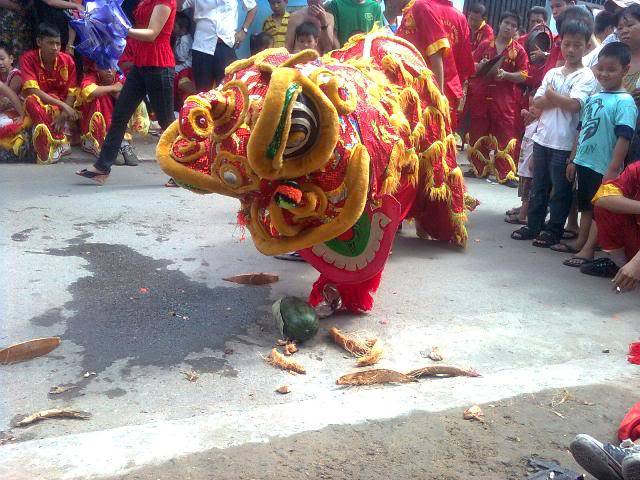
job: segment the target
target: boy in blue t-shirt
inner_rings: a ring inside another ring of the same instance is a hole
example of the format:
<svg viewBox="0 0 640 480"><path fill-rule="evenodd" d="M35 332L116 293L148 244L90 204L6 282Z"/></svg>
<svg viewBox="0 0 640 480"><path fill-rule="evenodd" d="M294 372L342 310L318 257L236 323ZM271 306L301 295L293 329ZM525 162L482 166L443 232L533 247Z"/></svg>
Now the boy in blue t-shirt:
<svg viewBox="0 0 640 480"><path fill-rule="evenodd" d="M579 234L573 242L564 242L562 250L575 253L583 247L587 240L593 217L591 201L603 180L615 179L621 171L634 133L638 111L633 98L622 87L622 78L628 73L631 56L629 48L621 42L612 42L603 47L598 56L598 63L595 68L595 76L602 89L599 93L592 95L586 103L581 116L579 127L580 131L573 161L567 165L567 178L570 182L577 178L577 197L578 209L581 214Z"/></svg>

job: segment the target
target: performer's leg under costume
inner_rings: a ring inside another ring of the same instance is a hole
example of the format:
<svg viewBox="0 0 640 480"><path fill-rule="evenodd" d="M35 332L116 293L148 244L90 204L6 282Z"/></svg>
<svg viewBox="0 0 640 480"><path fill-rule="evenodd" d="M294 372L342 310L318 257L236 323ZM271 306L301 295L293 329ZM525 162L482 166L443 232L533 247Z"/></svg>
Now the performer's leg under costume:
<svg viewBox="0 0 640 480"><path fill-rule="evenodd" d="M33 133L33 144L36 154L38 163L44 164L49 163L53 160L55 150L62 144L66 142L66 138L63 132L57 129L53 126L55 119L61 114L61 110L58 106L45 104L35 95L29 95L25 100L25 109L31 119L34 128Z"/></svg>
<svg viewBox="0 0 640 480"><path fill-rule="evenodd" d="M518 120L519 112L516 110L519 104L512 96L509 92L505 93L501 93L498 87L492 89L493 91L491 96L492 100L488 105L490 118L491 132L496 140L497 144L494 157L493 168L495 176L500 183L516 179L517 163L513 160L518 158Z"/></svg>
<svg viewBox="0 0 640 480"><path fill-rule="evenodd" d="M637 222L637 217L633 215L615 213L597 206L594 206L594 218L598 228L598 243L605 251L609 251L623 249L628 260L634 257L640 250L640 226Z"/></svg>
<svg viewBox="0 0 640 480"><path fill-rule="evenodd" d="M491 135L491 122L489 102L485 95L470 95L467 101L468 108L470 113L469 140L468 158L476 175L480 177L487 177L492 171L492 163L490 157L490 151L495 147L495 141Z"/></svg>

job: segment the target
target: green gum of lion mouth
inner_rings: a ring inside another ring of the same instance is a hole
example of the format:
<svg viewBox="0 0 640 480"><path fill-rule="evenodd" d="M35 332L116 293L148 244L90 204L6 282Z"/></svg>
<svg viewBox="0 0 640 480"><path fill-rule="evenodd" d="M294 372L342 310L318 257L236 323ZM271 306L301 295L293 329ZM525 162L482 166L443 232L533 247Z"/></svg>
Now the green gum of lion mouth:
<svg viewBox="0 0 640 480"><path fill-rule="evenodd" d="M295 93L299 90L300 86L299 84L294 82L290 85L285 93L285 100L277 127L272 140L267 148L267 155L270 159L274 158L282 143L282 137L286 121L286 115L290 104Z"/></svg>

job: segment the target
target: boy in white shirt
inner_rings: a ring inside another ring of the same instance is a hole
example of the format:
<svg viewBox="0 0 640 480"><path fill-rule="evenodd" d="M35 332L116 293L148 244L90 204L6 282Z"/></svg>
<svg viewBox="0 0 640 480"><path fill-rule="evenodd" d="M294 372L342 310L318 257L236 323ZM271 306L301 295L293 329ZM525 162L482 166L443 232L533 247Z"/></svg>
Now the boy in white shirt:
<svg viewBox="0 0 640 480"><path fill-rule="evenodd" d="M597 82L591 70L583 66L582 61L589 40L592 34L592 26L577 20L569 20L562 23L560 31L562 54L565 60L565 66L551 69L545 76L534 98L534 106L542 111L536 132L533 137L534 144L533 155L534 165L532 191L528 210L527 225L513 232L511 238L518 240L533 240L533 246L547 248L560 242L572 201L572 186L566 176L566 167L578 133L577 129L581 110L587 100L597 87ZM548 207L550 212L550 221L545 225Z"/></svg>

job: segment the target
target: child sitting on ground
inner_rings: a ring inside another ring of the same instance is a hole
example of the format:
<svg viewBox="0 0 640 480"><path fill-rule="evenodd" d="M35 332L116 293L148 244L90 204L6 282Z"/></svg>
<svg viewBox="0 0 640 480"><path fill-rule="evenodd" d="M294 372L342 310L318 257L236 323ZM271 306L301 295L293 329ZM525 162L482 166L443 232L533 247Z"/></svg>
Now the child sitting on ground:
<svg viewBox="0 0 640 480"><path fill-rule="evenodd" d="M269 4L273 13L264 21L262 29L263 33L270 35L273 40L273 48L284 48L289 19L289 14L286 10L287 4L287 0L269 0Z"/></svg>
<svg viewBox="0 0 640 480"><path fill-rule="evenodd" d="M598 85L591 70L582 65L582 58L591 35L591 26L579 20L565 20L561 26L561 49L565 62L564 66L551 69L545 76L541 85L534 96L534 105L542 111L537 129L533 137L533 178L531 196L527 216L527 225L513 232L511 238L518 240L533 240L533 246L547 248L559 243L572 202L572 187L566 176L567 165L577 134L580 110ZM548 206L550 210L550 221L545 225Z"/></svg>
<svg viewBox="0 0 640 480"><path fill-rule="evenodd" d="M22 79L19 71L13 67L14 58L8 45L0 44L0 162L16 161L23 153L25 143L24 126L24 110L19 95L22 88Z"/></svg>
<svg viewBox="0 0 640 480"><path fill-rule="evenodd" d="M321 53L318 48L319 30L316 25L311 22L306 21L297 26L295 32L294 54L306 49L313 49Z"/></svg>
<svg viewBox="0 0 640 480"><path fill-rule="evenodd" d="M82 139L82 149L91 154L98 157L107 132L110 126L114 105L124 83L124 76L109 68L99 68L95 64L86 62L86 70L81 82L81 88L76 105L81 111L80 123ZM138 164L138 158L127 140L123 140L120 151L122 157L118 156L117 165L127 165L134 166Z"/></svg>
<svg viewBox="0 0 640 480"><path fill-rule="evenodd" d="M175 109L179 110L182 106L186 97L196 93L195 85L193 81L192 70L192 58L191 51L193 43L193 37L190 33L191 27L191 22L189 17L182 12L177 11L172 36L174 57L176 62L175 70L174 89L174 97Z"/></svg>
<svg viewBox="0 0 640 480"><path fill-rule="evenodd" d="M252 56L264 50L269 48L273 48L274 43L273 38L269 34L265 32L260 33L251 35L249 45L250 49L250 53Z"/></svg>
<svg viewBox="0 0 640 480"><path fill-rule="evenodd" d="M629 47L619 41L608 44L599 52L597 64L594 69L596 78L602 87L602 91L593 95L588 99L581 116L581 128L573 162L567 166L567 177L570 182L577 178L577 196L578 210L581 214L579 233L575 241L567 241L551 248L563 252L576 253L583 247L587 240L593 217L591 201L603 180L610 180L616 178L622 169L634 131L638 111L633 99L622 87L622 79L628 73L631 57ZM563 263L569 266L579 267L587 260L575 257Z"/></svg>
<svg viewBox="0 0 640 480"><path fill-rule="evenodd" d="M36 39L38 48L27 52L20 58L20 69L24 80L23 91L25 95L25 107L34 127L32 140L38 163L47 164L57 162L63 154L68 153L68 140L63 132L66 122L74 122L80 117L74 107L77 83L75 62L72 57L61 51L60 33L57 27L42 22L38 28Z"/></svg>

